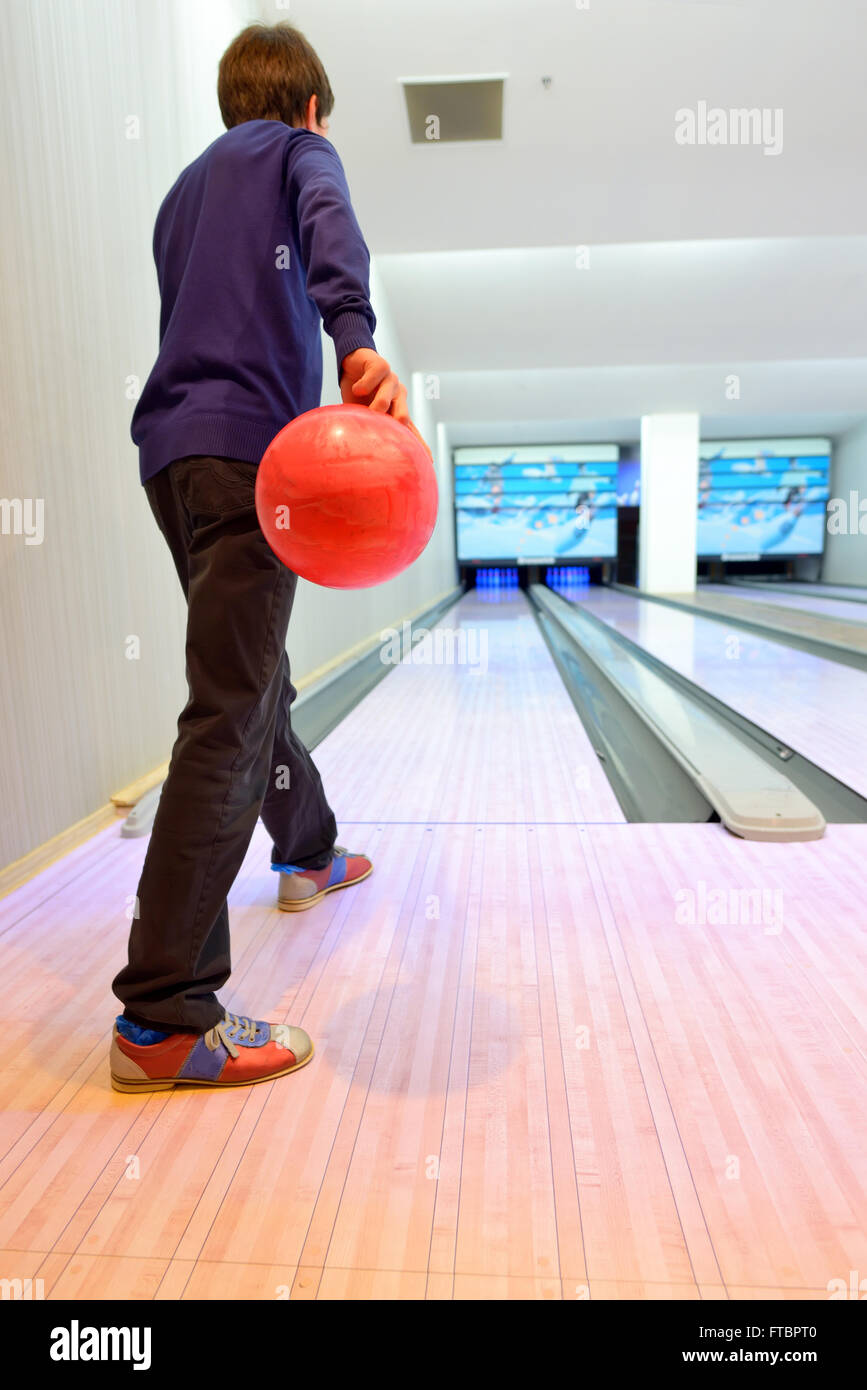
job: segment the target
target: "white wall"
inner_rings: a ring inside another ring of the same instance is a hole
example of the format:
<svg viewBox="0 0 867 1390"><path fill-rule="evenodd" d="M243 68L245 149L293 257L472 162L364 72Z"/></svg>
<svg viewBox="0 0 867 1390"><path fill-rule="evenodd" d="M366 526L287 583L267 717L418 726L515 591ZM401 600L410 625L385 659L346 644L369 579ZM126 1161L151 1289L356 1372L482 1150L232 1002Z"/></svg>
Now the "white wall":
<svg viewBox="0 0 867 1390"><path fill-rule="evenodd" d="M827 533L822 577L825 582L867 586L867 422L848 432L839 439L832 454L831 497L845 503L848 526L844 534ZM835 509L830 506L828 519ZM863 512L858 511L863 503Z"/></svg>
<svg viewBox="0 0 867 1390"><path fill-rule="evenodd" d="M22 535L0 535L3 598L0 620L4 659L0 667L2 798L0 802L0 866L13 860L106 803L111 793L165 759L183 694L183 621L178 585L138 481L137 454L129 438L131 377L144 378L152 363L158 335L158 296L150 245L158 203L182 166L223 129L213 91L218 54L247 17L245 0L29 0L0 8L0 78L3 156L0 238L5 262L0 327L4 349L0 435L0 497L43 500L45 532L41 545L25 545ZM139 659L127 659L129 636L140 643Z"/></svg>
<svg viewBox="0 0 867 1390"><path fill-rule="evenodd" d="M216 62L228 42L255 12L246 0L9 0L0 7L0 64L3 293L0 316L4 361L0 382L0 499L43 501L44 539L29 546L23 534L0 534L0 709L0 868L105 805L112 793L167 759L184 695L184 606L176 575L139 483L137 455L128 435L136 377L143 381L153 362L158 336L158 296L150 245L156 208L180 170L223 130L215 95ZM402 581L347 598L319 592L301 594L289 644L297 677L379 627L433 598L452 581L446 557L433 550ZM379 339L384 351L401 357L385 310Z"/></svg>

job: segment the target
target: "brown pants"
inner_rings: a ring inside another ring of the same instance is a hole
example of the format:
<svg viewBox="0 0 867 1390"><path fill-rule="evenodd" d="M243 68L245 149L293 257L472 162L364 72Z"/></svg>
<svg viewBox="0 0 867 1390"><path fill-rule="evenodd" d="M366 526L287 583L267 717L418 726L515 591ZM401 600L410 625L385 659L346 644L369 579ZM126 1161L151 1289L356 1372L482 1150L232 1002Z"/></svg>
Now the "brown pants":
<svg viewBox="0 0 867 1390"><path fill-rule="evenodd" d="M186 663L189 699L178 720L178 730L139 885L129 944L128 963L112 984L129 1020L165 1031L206 1031L224 1016L216 995L231 969L227 894L240 868L260 814L273 841L272 862L319 869L331 861L337 828L312 757L291 729L290 707L295 695L284 645L298 578L271 553L259 526L254 505L255 463L199 456L176 461L145 484L148 500L172 555L187 600Z"/></svg>

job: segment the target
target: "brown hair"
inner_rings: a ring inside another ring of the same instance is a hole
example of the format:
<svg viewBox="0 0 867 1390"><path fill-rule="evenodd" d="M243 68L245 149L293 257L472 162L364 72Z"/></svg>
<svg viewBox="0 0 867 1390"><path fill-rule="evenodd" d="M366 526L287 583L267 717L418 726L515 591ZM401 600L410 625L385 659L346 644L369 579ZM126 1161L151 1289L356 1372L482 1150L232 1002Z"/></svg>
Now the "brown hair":
<svg viewBox="0 0 867 1390"><path fill-rule="evenodd" d="M217 88L218 101L224 123L229 129L244 122L257 119L280 120L289 125L304 124L309 96L316 95L318 103L318 118L320 125L333 110L334 96L324 69L315 51L301 32L284 21L271 26L259 23L252 24L239 33L224 53L219 65Z"/></svg>

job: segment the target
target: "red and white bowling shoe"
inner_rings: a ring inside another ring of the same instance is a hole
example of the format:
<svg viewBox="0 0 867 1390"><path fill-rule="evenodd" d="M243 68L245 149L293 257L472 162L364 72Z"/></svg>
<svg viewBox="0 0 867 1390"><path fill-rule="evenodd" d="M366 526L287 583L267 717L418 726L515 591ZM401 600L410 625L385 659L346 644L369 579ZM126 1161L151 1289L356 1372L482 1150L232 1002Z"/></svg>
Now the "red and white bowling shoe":
<svg viewBox="0 0 867 1390"><path fill-rule="evenodd" d="M124 1035L125 1019L119 1019L114 1028L110 1057L112 1087L118 1091L134 1093L170 1089L177 1085L224 1087L248 1085L282 1076L303 1067L313 1056L313 1044L307 1033L299 1027L256 1021L226 1012L224 1019L203 1035L186 1032L166 1034L158 1041L143 1045ZM127 1031L142 1033L134 1026Z"/></svg>

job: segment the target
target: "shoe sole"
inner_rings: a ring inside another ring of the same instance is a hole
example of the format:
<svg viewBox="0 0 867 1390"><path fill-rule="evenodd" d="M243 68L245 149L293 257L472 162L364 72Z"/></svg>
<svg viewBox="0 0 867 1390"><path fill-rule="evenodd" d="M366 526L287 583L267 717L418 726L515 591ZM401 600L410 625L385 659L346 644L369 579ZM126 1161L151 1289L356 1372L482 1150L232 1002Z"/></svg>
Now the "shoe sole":
<svg viewBox="0 0 867 1390"><path fill-rule="evenodd" d="M314 1055L315 1049L312 1045L309 1054L301 1061L279 1071L258 1077L237 1081L214 1081L185 1078L160 1079L133 1081L117 1078L111 1073L111 1085L114 1090L125 1093L137 1093L155 1091L170 1090L182 1085L218 1089L226 1089L252 1085L282 1077L307 1065Z"/></svg>
<svg viewBox="0 0 867 1390"><path fill-rule="evenodd" d="M305 910L317 904L330 892L356 885L368 877L373 872L373 864L364 874L350 880L330 886L309 898L296 901L283 900L278 898L278 907L284 911L298 911Z"/></svg>

